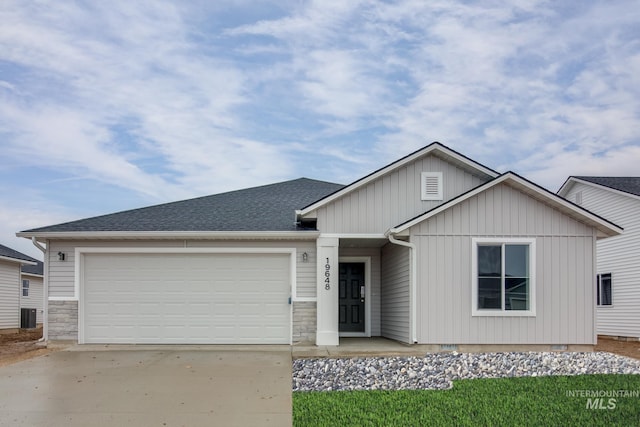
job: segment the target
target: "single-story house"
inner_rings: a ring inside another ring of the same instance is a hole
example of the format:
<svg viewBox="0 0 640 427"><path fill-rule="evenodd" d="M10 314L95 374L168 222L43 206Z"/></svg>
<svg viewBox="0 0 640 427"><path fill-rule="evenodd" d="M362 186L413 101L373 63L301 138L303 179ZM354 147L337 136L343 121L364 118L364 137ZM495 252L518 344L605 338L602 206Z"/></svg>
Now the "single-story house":
<svg viewBox="0 0 640 427"><path fill-rule="evenodd" d="M44 331L49 340L69 340L85 343L211 343L282 344L314 342L318 345L339 345L341 337L385 337L405 343L428 344L440 349L469 345L529 345L544 348L595 344L595 248L597 239L618 235L622 228L511 172L499 173L439 143L433 143L345 186L306 178L90 218L19 232L19 236L32 239L37 246L46 243L45 291L48 296Z"/></svg>
<svg viewBox="0 0 640 427"><path fill-rule="evenodd" d="M3 332L18 330L21 326L21 295L22 291L21 270L22 266L33 265L37 265L37 260L29 256L8 247L0 244L0 328Z"/></svg>
<svg viewBox="0 0 640 427"><path fill-rule="evenodd" d="M612 177L570 176L559 190L558 194L573 202L624 227L624 234L597 242L597 269L596 292L597 333L601 335L640 339L640 261L640 186L640 177Z"/></svg>
<svg viewBox="0 0 640 427"><path fill-rule="evenodd" d="M20 304L21 309L36 310L36 324L40 326L43 322L44 305L43 302L44 295L43 286L43 274L44 266L42 261L37 261L35 265L23 265L21 269L21 281Z"/></svg>

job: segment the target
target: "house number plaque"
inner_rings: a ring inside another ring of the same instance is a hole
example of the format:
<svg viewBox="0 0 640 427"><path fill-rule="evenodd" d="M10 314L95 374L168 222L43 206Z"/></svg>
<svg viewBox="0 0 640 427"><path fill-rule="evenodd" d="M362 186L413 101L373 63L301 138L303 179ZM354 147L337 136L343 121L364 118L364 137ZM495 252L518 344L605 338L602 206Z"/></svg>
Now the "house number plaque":
<svg viewBox="0 0 640 427"><path fill-rule="evenodd" d="M331 270L330 262L329 258L326 258L325 271L324 276L325 274L325 281L324 279L325 285L325 290L330 290L331 288L330 279L331 275L330 268Z"/></svg>

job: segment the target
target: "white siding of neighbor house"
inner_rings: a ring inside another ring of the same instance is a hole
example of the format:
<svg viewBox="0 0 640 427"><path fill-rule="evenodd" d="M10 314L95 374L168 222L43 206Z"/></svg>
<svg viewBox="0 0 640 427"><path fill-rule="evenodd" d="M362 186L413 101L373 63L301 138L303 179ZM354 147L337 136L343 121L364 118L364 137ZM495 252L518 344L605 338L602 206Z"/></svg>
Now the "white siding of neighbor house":
<svg viewBox="0 0 640 427"><path fill-rule="evenodd" d="M17 263L0 260L0 329L11 329L20 327L19 291L20 277L20 264Z"/></svg>
<svg viewBox="0 0 640 427"><path fill-rule="evenodd" d="M384 337L407 343L411 343L410 328L410 267L409 248L392 244L387 244L382 249L382 280L385 285L382 289L381 322L381 332Z"/></svg>
<svg viewBox="0 0 640 427"><path fill-rule="evenodd" d="M145 248L182 247L193 248L197 247L208 248L229 248L244 247L261 248L265 247L286 248L296 248L297 252L296 280L297 284L297 298L314 300L316 295L315 259L316 245L314 240L304 241L224 241L190 240L110 241L79 240L75 241L58 241L52 240L47 243L49 261L48 265L49 283L49 297L61 299L73 299L75 288L75 247L108 247ZM65 260L61 262L58 258L58 252L65 252ZM306 251L308 255L308 262L303 262L302 255Z"/></svg>
<svg viewBox="0 0 640 427"><path fill-rule="evenodd" d="M371 325L371 336L381 336L381 331L380 313L381 307L381 271L380 248L372 248L360 247L352 248L340 247L340 257L370 257L371 261L370 295Z"/></svg>
<svg viewBox="0 0 640 427"><path fill-rule="evenodd" d="M418 247L417 328L418 342L428 344L595 344L595 323L593 310L595 295L594 285L595 233L594 229L572 219L549 206L505 184L501 184L467 200L411 228L411 239ZM516 237L535 238L536 245L535 286L536 315L532 317L496 317L472 316L472 241L473 237Z"/></svg>
<svg viewBox="0 0 640 427"><path fill-rule="evenodd" d="M581 206L607 219L624 228L622 235L597 241L597 270L598 274L607 273L612 273L612 306L597 306L597 317L598 333L604 335L632 337L640 337L640 198L620 194L603 188L581 183L574 183L565 197L569 200L575 202L576 194L580 192L582 196L582 202Z"/></svg>
<svg viewBox="0 0 640 427"><path fill-rule="evenodd" d="M317 210L318 229L325 233L383 233L388 229L429 210L485 182L480 178L434 155L427 155L398 169L322 207ZM444 201L421 201L421 172L443 172Z"/></svg>
<svg viewBox="0 0 640 427"><path fill-rule="evenodd" d="M22 275L20 281L20 308L28 308L37 310L37 317L36 321L38 324L43 323L43 278L41 277L29 275ZM25 280L29 280L29 295L26 297L22 295L22 280Z"/></svg>

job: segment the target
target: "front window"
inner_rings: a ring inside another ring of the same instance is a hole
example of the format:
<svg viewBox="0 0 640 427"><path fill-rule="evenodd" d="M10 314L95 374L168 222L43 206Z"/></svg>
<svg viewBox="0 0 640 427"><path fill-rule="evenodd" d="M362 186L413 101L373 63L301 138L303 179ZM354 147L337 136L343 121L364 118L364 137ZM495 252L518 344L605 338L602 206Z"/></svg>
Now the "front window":
<svg viewBox="0 0 640 427"><path fill-rule="evenodd" d="M473 239L473 259L474 263L473 274L473 315L504 315L508 316L535 315L534 304L534 249L535 241L531 239L505 239L501 240L489 239Z"/></svg>
<svg viewBox="0 0 640 427"><path fill-rule="evenodd" d="M612 277L611 273L597 275L597 305L602 306L608 306L612 305Z"/></svg>
<svg viewBox="0 0 640 427"><path fill-rule="evenodd" d="M23 279L22 282L22 296L24 297L28 297L29 295L29 284L30 286L29 280Z"/></svg>

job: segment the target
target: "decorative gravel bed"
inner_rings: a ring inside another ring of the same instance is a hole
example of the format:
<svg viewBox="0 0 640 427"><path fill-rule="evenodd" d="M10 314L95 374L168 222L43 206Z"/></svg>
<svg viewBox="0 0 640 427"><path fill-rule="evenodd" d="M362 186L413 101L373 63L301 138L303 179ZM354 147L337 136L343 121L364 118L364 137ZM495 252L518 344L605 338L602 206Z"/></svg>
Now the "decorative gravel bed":
<svg viewBox="0 0 640 427"><path fill-rule="evenodd" d="M446 389L451 388L453 380L462 379L534 376L594 374L640 374L640 361L604 352L525 352L503 353L461 353L453 352L428 354L424 357L383 357L336 359L298 359L293 361L293 391L375 390L426 389Z"/></svg>

